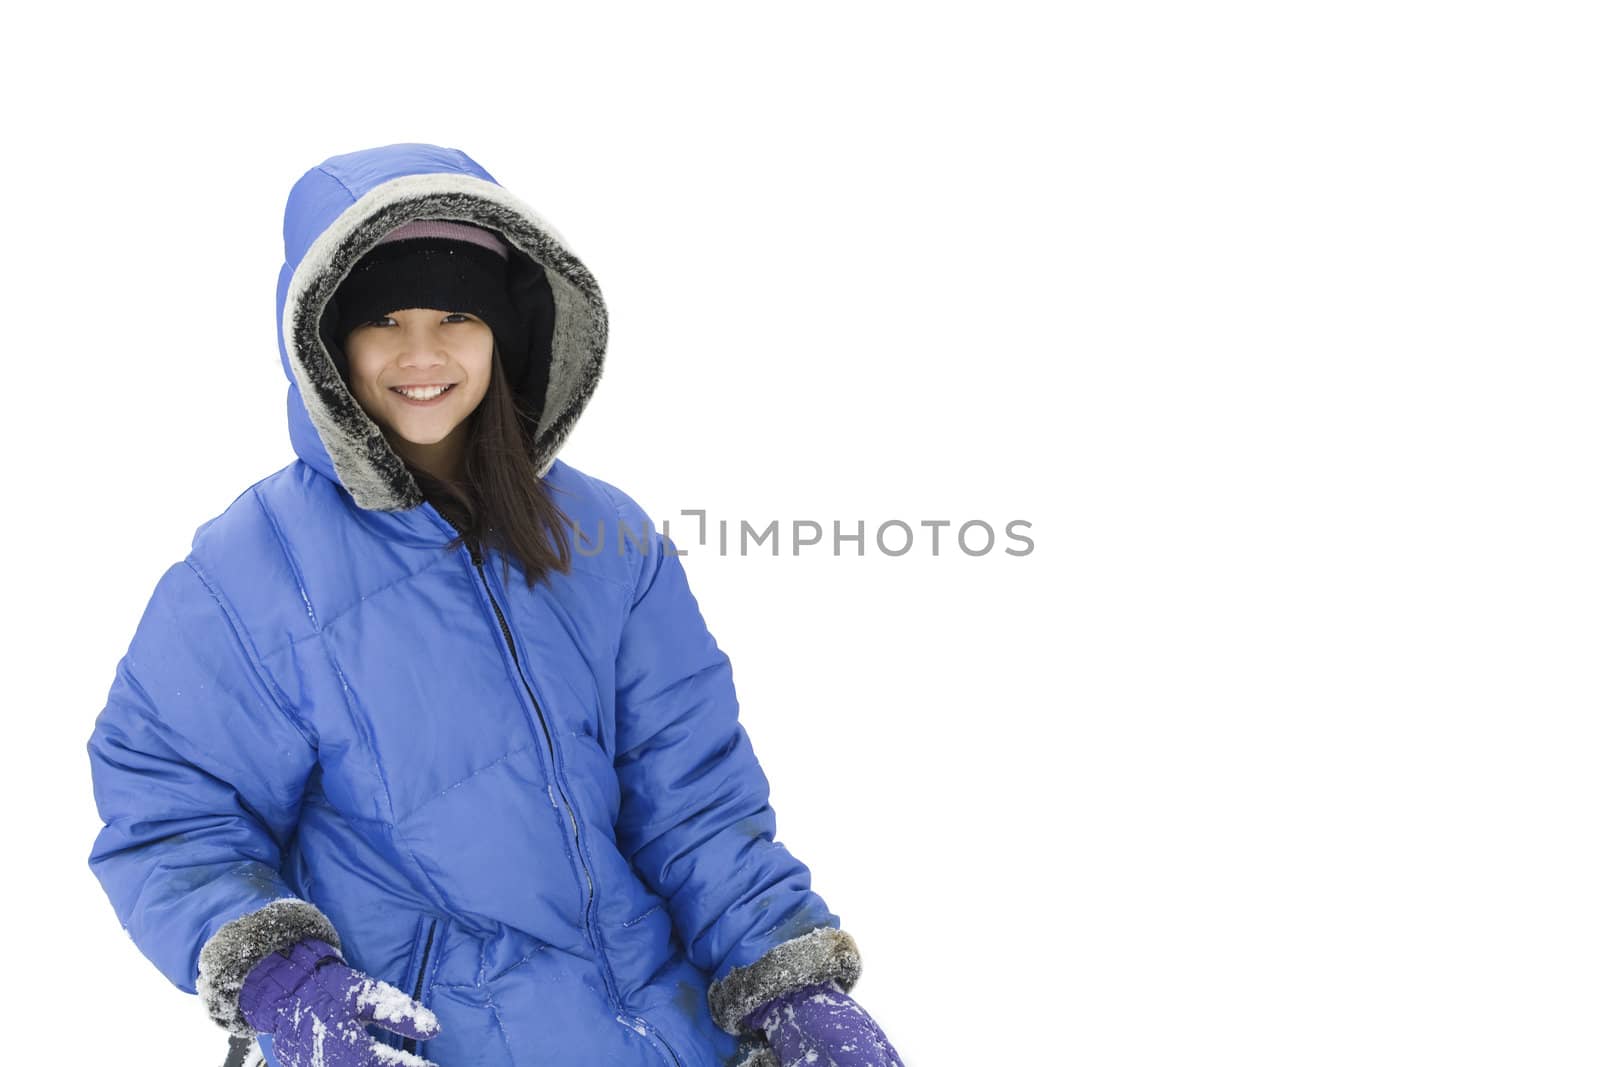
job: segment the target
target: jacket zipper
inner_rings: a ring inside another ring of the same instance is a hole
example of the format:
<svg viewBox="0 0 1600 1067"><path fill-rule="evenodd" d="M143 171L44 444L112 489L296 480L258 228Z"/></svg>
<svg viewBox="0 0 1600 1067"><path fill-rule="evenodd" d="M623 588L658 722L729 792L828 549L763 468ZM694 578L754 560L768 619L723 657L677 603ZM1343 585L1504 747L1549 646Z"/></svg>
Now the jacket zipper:
<svg viewBox="0 0 1600 1067"><path fill-rule="evenodd" d="M582 858L579 825L571 805L557 777L553 742L548 725L536 698L522 670L518 653L508 625L493 594L483 568L483 559L475 546L471 550L472 559L494 611L507 645L511 652L519 676L534 708L546 742L552 781L562 800L571 823L574 843L574 853L584 874L587 885L583 919L587 930L594 887L592 878Z"/></svg>
<svg viewBox="0 0 1600 1067"><path fill-rule="evenodd" d="M493 593L483 567L484 560L477 546L469 543L468 550L481 582L492 606L522 683L536 712L547 747L552 782L562 801L571 823L575 857L584 874L587 886L583 916L585 929L593 940L590 922L590 912L594 894L593 879L583 859L578 820L557 775L553 741L546 719L522 669L519 656L507 622ZM610 996L620 1010L620 999L613 985L608 969L601 960ZM649 1027L676 1064L681 1066L681 1060L654 1027Z"/></svg>
<svg viewBox="0 0 1600 1067"><path fill-rule="evenodd" d="M430 922L412 995L412 999L420 1003L432 944L437 924L436 918ZM416 1038L406 1037L402 1043L402 1050L408 1052L416 1052Z"/></svg>

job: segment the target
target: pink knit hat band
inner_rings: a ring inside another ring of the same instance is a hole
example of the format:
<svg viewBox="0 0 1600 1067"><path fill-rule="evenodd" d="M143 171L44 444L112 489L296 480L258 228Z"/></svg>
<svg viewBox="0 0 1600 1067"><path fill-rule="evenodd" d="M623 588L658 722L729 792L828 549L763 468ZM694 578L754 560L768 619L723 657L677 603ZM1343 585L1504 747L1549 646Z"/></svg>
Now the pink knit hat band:
<svg viewBox="0 0 1600 1067"><path fill-rule="evenodd" d="M509 249L504 240L488 230L468 224L443 220L419 219L407 223L391 231L378 241L379 245L395 241L413 238L441 238L471 243L494 252L503 258L509 258Z"/></svg>

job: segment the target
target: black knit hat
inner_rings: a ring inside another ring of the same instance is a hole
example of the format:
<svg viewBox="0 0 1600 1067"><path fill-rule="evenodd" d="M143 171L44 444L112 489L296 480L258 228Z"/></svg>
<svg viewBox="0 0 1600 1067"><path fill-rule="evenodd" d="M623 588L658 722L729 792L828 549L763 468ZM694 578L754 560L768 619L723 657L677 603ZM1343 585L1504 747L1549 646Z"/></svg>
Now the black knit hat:
<svg viewBox="0 0 1600 1067"><path fill-rule="evenodd" d="M348 382L349 372L344 343L352 329L401 309L428 308L473 314L488 324L495 336L503 369L512 384L522 380L528 356L527 328L517 312L508 287L508 255L499 236L466 224L418 220L391 233L359 260L335 292L330 310L337 350L331 352L341 376Z"/></svg>

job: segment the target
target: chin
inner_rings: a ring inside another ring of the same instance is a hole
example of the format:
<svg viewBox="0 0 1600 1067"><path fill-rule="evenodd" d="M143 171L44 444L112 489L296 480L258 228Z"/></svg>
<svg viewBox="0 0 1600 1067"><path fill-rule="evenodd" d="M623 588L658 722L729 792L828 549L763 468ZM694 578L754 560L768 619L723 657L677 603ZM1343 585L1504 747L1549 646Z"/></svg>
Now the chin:
<svg viewBox="0 0 1600 1067"><path fill-rule="evenodd" d="M398 436L408 443L417 446L429 446L436 445L444 441L449 436L448 432L437 434L421 434L415 435L399 432Z"/></svg>

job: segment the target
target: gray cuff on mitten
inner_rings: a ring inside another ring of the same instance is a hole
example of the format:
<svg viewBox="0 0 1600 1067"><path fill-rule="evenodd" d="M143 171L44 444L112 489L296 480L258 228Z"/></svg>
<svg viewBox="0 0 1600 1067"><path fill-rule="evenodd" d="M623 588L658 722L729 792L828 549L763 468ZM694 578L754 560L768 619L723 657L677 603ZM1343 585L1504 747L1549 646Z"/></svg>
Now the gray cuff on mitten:
<svg viewBox="0 0 1600 1067"><path fill-rule="evenodd" d="M740 1021L750 1012L776 997L812 984L835 980L844 992L848 992L859 978L861 963L857 947L850 935L830 927L821 927L777 945L756 961L744 967L735 967L708 989L708 1003L713 1021L725 1032L737 1036L751 1032L740 1028Z"/></svg>
<svg viewBox="0 0 1600 1067"><path fill-rule="evenodd" d="M282 898L224 924L207 940L199 955L199 972L196 989L213 1020L230 1033L252 1038L257 1032L244 1018L239 1006L240 991L245 978L256 965L270 955L309 938L321 939L337 949L343 948L333 925L321 911L308 902L295 898Z"/></svg>
<svg viewBox="0 0 1600 1067"><path fill-rule="evenodd" d="M736 1055L736 1067L781 1067L777 1054L771 1047L764 1043L759 1045L741 1045Z"/></svg>

